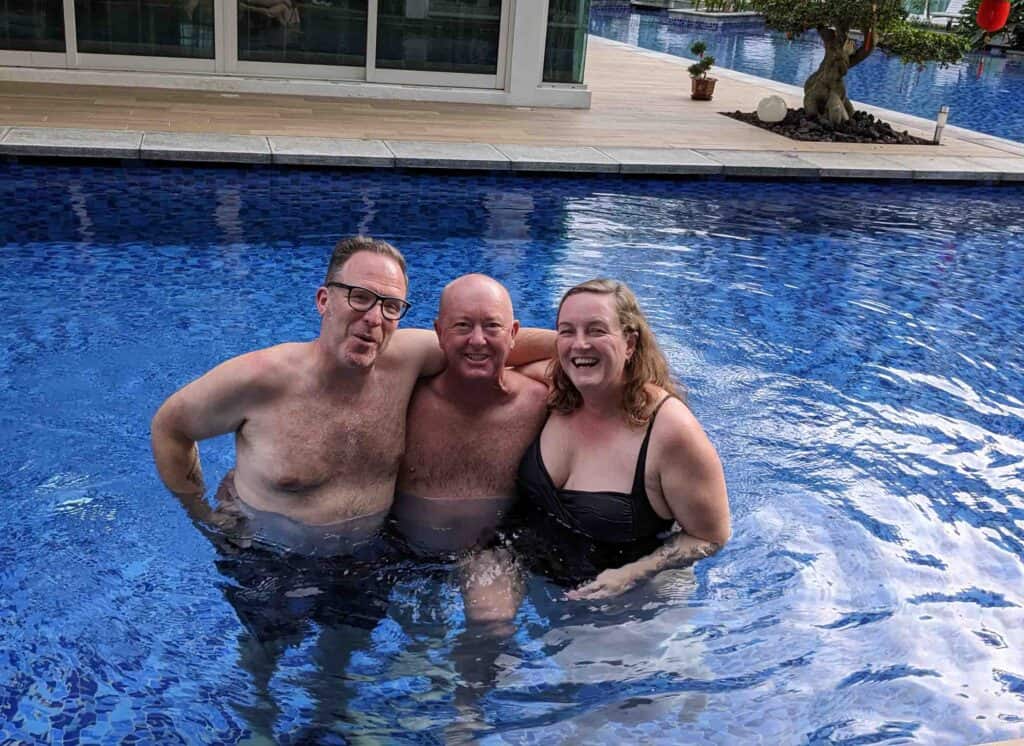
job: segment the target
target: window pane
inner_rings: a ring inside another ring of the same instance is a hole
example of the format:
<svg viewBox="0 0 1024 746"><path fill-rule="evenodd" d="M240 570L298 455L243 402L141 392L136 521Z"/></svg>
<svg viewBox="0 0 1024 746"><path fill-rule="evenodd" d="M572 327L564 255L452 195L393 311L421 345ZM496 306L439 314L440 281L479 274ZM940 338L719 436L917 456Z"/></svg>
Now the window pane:
<svg viewBox="0 0 1024 746"><path fill-rule="evenodd" d="M238 56L239 60L354 66L365 67L368 0L315 0L308 2L297 0L238 0Z"/></svg>
<svg viewBox="0 0 1024 746"><path fill-rule="evenodd" d="M63 13L63 0L7 0L0 4L0 49L15 50L65 52Z"/></svg>
<svg viewBox="0 0 1024 746"><path fill-rule="evenodd" d="M582 84L584 69L590 0L550 0L545 51L543 81L549 82Z"/></svg>
<svg viewBox="0 0 1024 746"><path fill-rule="evenodd" d="M213 59L214 55L213 0L76 0L75 5L78 45L79 52Z"/></svg>
<svg viewBox="0 0 1024 746"><path fill-rule="evenodd" d="M496 75L501 12L501 0L379 0L376 67L390 69Z"/></svg>

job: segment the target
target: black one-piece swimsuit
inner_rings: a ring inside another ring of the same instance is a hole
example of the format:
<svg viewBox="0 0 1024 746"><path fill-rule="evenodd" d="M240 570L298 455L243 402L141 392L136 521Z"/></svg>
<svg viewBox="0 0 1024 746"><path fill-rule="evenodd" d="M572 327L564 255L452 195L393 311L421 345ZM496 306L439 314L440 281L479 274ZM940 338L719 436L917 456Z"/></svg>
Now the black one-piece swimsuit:
<svg viewBox="0 0 1024 746"><path fill-rule="evenodd" d="M543 462L539 435L529 446L518 467L517 486L527 508L525 533L532 536L538 546L531 546L526 555L541 562L541 571L559 581L573 583L586 579L606 568L620 566L648 554L662 542L658 537L672 526L673 520L660 517L651 506L645 487L646 460L650 437L656 415L669 396L665 396L652 412L637 460L631 492L567 490L555 486Z"/></svg>

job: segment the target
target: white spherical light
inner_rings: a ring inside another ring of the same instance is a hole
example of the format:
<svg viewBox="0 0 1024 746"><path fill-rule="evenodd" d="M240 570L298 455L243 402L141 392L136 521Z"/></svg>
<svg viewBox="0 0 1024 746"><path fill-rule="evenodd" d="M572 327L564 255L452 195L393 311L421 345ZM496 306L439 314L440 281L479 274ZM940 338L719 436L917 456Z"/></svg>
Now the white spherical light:
<svg viewBox="0 0 1024 746"><path fill-rule="evenodd" d="M782 121L786 116L788 109L786 102L781 96L775 95L770 95L761 100L757 108L757 115L759 120L766 123L776 123Z"/></svg>

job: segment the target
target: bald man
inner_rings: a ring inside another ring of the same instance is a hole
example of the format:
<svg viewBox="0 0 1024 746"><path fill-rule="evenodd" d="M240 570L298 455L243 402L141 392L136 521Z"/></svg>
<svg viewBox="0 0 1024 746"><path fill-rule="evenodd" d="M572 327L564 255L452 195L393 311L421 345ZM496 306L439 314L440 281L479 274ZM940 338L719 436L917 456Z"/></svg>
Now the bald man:
<svg viewBox="0 0 1024 746"><path fill-rule="evenodd" d="M418 382L408 410L405 453L400 468L392 514L398 529L413 549L424 554L459 553L486 546L516 495L516 470L523 453L542 427L546 412L547 386L505 367L519 329L507 289L497 281L483 275L469 274L452 281L442 293L435 329L447 364L442 374ZM512 598L504 586L512 581L503 552L475 552L469 553L462 580L468 615L474 621L507 620L515 611L519 597Z"/></svg>

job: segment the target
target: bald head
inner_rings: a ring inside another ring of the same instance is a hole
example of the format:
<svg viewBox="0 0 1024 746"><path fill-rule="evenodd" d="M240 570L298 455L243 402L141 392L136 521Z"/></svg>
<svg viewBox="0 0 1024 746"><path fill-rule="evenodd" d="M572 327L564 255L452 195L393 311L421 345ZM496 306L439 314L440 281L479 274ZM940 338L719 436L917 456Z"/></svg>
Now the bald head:
<svg viewBox="0 0 1024 746"><path fill-rule="evenodd" d="M510 294L503 284L486 275L473 273L461 276L451 281L442 292L439 304L438 320L442 320L453 313L461 314L472 308L486 307L492 314L496 314L510 325L515 318Z"/></svg>
<svg viewBox="0 0 1024 746"><path fill-rule="evenodd" d="M435 329L447 362L445 373L446 380L460 380L465 385L475 385L470 382L501 386L504 367L519 327L515 320L510 295L504 286L492 278L479 274L468 274L454 280L446 286L442 293Z"/></svg>

